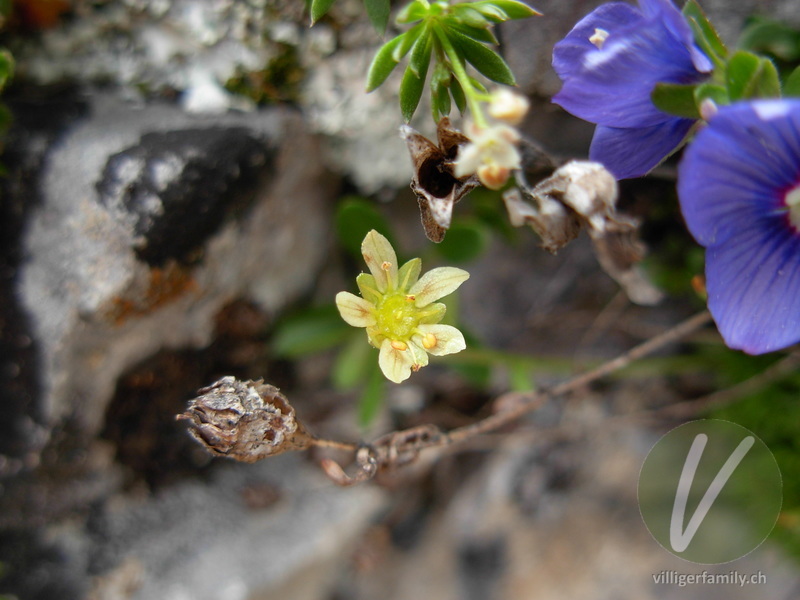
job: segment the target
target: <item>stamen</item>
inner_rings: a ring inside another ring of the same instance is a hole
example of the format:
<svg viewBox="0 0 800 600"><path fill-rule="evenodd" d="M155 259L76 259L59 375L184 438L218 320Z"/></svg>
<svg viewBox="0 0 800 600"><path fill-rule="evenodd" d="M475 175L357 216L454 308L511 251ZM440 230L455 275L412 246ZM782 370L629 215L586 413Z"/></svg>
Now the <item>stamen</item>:
<svg viewBox="0 0 800 600"><path fill-rule="evenodd" d="M589 41L599 49L602 49L604 43L610 34L607 30L596 28L592 36L589 37Z"/></svg>
<svg viewBox="0 0 800 600"><path fill-rule="evenodd" d="M425 349L429 350L433 348L437 345L438 341L435 335L431 333L426 333L422 338L422 344Z"/></svg>
<svg viewBox="0 0 800 600"><path fill-rule="evenodd" d="M415 295L406 295L406 301L408 302L412 302L416 300Z"/></svg>
<svg viewBox="0 0 800 600"><path fill-rule="evenodd" d="M400 351L404 351L408 348L407 344L401 341L398 340L394 340L390 342L393 349Z"/></svg>
<svg viewBox="0 0 800 600"><path fill-rule="evenodd" d="M391 268L392 264L388 261L384 261L381 265L381 269L382 269L385 271L389 271Z"/></svg>

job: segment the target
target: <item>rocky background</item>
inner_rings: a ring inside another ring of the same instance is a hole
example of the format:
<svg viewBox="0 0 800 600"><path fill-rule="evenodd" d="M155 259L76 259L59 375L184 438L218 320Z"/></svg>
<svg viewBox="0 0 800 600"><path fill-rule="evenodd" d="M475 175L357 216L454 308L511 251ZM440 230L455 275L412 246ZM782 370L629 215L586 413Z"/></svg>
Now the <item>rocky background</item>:
<svg viewBox="0 0 800 600"><path fill-rule="evenodd" d="M275 321L289 309L330 299L357 271L336 245L331 214L344 193L370 196L395 225L405 247L424 247L415 204L409 192L410 162L397 130L400 120L391 82L369 95L363 93L365 72L379 41L356 0L338 0L330 15L310 29L300 0L63 0L20 2L4 39L18 63L15 83L3 97L15 118L4 145L0 229L0 598L193 600L320 599L750 598L752 589L656 587L651 576L663 570L703 571L668 554L651 539L639 518L635 488L638 469L654 441L678 420L645 424L619 415L711 392L711 382L690 368L669 378L652 373L616 380L538 412L515 429L422 460L382 482L341 490L320 474L314 456L288 455L245 466L208 457L173 419L196 390L223 375L265 379L281 387L316 433L357 440L354 397L330 391L327 354L289 362L270 350ZM529 233L515 248L496 239L474 265L461 299L461 317L488 347L543 356L539 383L546 384L668 328L698 307L685 299L652 310L630 307L598 266L585 239L553 258L541 252ZM559 86L549 66L549 49L598 2L543 0L535 5L546 16L501 27L504 53L535 106L525 130L557 155L583 156L592 131L546 102ZM488 392L433 366L391 391L386 412L368 435L429 421L450 428L489 414L488 400L508 384L498 380ZM796 563L767 543L735 568L768 573L760 597L790 599L800 595ZM704 4L730 41L746 16L758 11L800 21L792 2L756 0L729 5L710 0ZM671 202L669 164L657 178L624 187L630 209L644 215L652 203ZM417 126L426 134L434 129L423 107Z"/></svg>

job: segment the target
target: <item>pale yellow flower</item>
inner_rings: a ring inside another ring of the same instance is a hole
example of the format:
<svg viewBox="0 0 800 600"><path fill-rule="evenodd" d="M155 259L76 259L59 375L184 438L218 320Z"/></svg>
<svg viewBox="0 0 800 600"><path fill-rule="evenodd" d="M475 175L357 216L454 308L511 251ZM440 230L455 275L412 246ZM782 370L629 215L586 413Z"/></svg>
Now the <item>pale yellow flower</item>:
<svg viewBox="0 0 800 600"><path fill-rule="evenodd" d="M518 125L526 115L529 108L529 102L526 97L507 88L499 88L492 92L488 108L489 115L494 118L503 121L512 125Z"/></svg>
<svg viewBox="0 0 800 600"><path fill-rule="evenodd" d="M520 140L519 134L513 127L503 124L496 124L482 128L471 123L467 125L465 134L470 139L470 143L460 146L456 161L454 174L456 178L461 178L475 173L483 185L491 189L500 189L505 183L513 170L519 169L521 165L521 158L517 145Z"/></svg>
<svg viewBox="0 0 800 600"><path fill-rule="evenodd" d="M445 305L435 301L455 291L470 276L465 270L451 267L435 268L420 277L421 259L415 258L398 268L396 255L391 245L385 237L373 230L367 234L362 244L362 253L371 274L361 273L356 280L361 293L360 297L348 292L339 292L336 297L336 305L343 319L352 326L366 328L369 343L379 349L379 365L384 375L391 381L399 383L408 378L412 372L428 364L428 353L437 356L459 352L466 347L462 333L454 327L440 324L446 309Z"/></svg>

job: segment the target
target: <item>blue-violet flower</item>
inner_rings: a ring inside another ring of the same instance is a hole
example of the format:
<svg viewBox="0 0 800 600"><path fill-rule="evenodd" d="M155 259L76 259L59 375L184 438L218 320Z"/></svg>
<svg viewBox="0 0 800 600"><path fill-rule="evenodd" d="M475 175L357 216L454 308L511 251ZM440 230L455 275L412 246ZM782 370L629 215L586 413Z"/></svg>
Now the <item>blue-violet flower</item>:
<svg viewBox="0 0 800 600"><path fill-rule="evenodd" d="M800 100L761 100L722 107L688 147L679 166L678 191L683 215L692 234L706 249L706 282L709 308L727 345L755 355L783 348L800 340Z"/></svg>
<svg viewBox="0 0 800 600"><path fill-rule="evenodd" d="M600 162L619 179L643 176L672 153L685 140L695 120L670 115L657 109L650 98L657 83L693 84L705 80L714 66L693 41L692 31L683 16L670 0L639 0L639 8L622 2L603 4L579 22L567 36L554 46L553 65L564 85L552 101L579 118L597 124L590 150L590 160Z"/></svg>

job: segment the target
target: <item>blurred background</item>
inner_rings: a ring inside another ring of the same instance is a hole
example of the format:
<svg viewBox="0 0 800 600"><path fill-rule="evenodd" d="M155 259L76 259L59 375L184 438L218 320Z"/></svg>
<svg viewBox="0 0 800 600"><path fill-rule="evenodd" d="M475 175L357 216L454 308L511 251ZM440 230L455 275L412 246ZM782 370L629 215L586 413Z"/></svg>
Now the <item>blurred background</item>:
<svg viewBox="0 0 800 600"><path fill-rule="evenodd" d="M620 206L643 222L647 274L667 295L659 307L635 307L600 268L585 235L553 257L540 249L534 233L510 227L500 195L478 189L456 206L453 227L439 246L425 240L410 183L412 165L398 131L401 119L392 81L368 95L363 92L368 65L380 41L358 0L341 0L312 28L301 0L5 0L2 44L13 57L14 75L3 91L0 230L0 598L24 600L511 599L800 598L800 377L792 351L755 358L727 349L711 326L572 396L549 403L512 427L442 451L424 453L412 464L353 488L337 488L318 468L319 453L289 454L248 465L209 456L174 418L199 389L228 374L279 386L308 427L319 436L354 441L429 422L447 430L485 418L499 394L547 387L613 357L702 310L703 255L682 224L674 189L674 159L646 179L621 183ZM744 559L722 566L695 565L674 557L654 542L640 517L636 494L637 476L649 449L666 431L688 420L709 416L731 420L753 430L774 452L784 478L784 506L770 539ZM346 326L332 305L336 291L354 291L363 234L374 227L391 239L402 258L422 257L425 269L446 264L468 269L472 277L448 302L448 321L466 332L468 350L429 365L400 386L383 381L363 332ZM560 159L585 158L593 129L548 102L560 85L549 65L552 46L599 2L541 0L534 5L544 16L499 26L502 51L533 106L522 130ZM800 11L788 0L702 3L730 45L758 14L782 22L755 41L786 67L800 62ZM766 574L759 586L662 585L653 580L661 571L728 573ZM431 138L435 130L424 106L411 124Z"/></svg>

